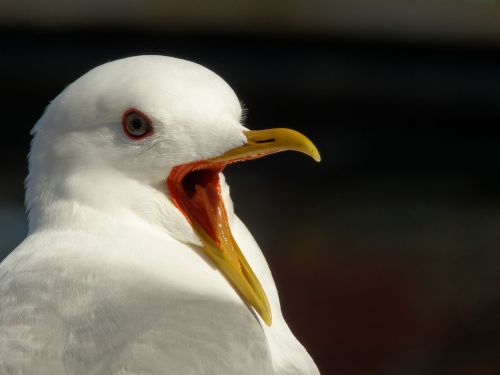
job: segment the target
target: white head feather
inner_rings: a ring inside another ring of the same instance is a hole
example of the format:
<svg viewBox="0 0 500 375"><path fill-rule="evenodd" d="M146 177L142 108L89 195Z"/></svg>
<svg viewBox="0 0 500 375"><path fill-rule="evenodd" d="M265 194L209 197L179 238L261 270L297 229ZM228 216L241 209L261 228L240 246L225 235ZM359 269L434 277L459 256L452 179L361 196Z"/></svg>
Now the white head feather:
<svg viewBox="0 0 500 375"><path fill-rule="evenodd" d="M47 226L68 227L80 219L87 220L86 225L92 226L90 211L111 216L136 215L152 224L159 224L178 240L199 244L198 239L182 215L169 200L164 181L173 166L216 156L245 142L241 120L242 110L236 95L229 85L213 72L197 64L179 59L161 56L138 56L110 62L93 69L66 88L49 106L32 131L34 137L30 154L26 201L29 212L30 233ZM122 115L130 108L138 109L147 115L153 123L154 135L140 140L130 140L122 130ZM230 216L232 206L229 200L226 206ZM86 215L77 215L82 209ZM223 190L227 188L221 179Z"/></svg>

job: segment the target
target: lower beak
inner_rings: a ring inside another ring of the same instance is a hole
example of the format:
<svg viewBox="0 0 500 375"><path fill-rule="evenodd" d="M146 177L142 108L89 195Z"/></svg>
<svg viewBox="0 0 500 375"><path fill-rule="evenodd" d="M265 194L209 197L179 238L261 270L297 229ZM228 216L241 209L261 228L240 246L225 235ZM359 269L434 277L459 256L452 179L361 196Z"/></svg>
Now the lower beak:
<svg viewBox="0 0 500 375"><path fill-rule="evenodd" d="M174 202L192 226L203 245L203 249L220 271L228 280L246 303L255 309L267 325L272 325L272 314L268 299L265 292L234 238L232 234L221 194L218 175L227 165L239 161L255 159L270 154L287 150L299 151L310 156L316 161L320 161L320 156L318 150L310 140L303 135L293 130L279 128L266 130L244 132L247 142L242 146L232 149L221 155L212 159L181 165L174 168L167 179L167 185Z"/></svg>

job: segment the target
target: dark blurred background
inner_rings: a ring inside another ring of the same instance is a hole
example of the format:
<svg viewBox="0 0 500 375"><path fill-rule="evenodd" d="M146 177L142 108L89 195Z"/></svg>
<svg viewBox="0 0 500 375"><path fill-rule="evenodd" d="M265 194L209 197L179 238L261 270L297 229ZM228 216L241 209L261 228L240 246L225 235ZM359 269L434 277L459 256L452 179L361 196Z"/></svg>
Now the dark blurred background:
<svg viewBox="0 0 500 375"><path fill-rule="evenodd" d="M500 3L486 0L397 2L392 0L308 1L196 1L128 0L64 2L60 0L38 2L0 0L0 73L3 131L0 140L1 179L0 194L0 260L26 236L26 222L23 205L23 180L27 173L26 158L30 140L29 131L51 99L68 84L96 65L125 56L144 54L166 54L195 61L217 72L231 85L248 108L247 126L254 129L285 126L304 132L318 145L324 161L317 165L303 156L289 153L231 167L226 171L237 211L251 229L269 261L281 294L284 314L296 335L304 343L324 374L352 375L441 374L500 374L500 201L499 152L500 90Z"/></svg>

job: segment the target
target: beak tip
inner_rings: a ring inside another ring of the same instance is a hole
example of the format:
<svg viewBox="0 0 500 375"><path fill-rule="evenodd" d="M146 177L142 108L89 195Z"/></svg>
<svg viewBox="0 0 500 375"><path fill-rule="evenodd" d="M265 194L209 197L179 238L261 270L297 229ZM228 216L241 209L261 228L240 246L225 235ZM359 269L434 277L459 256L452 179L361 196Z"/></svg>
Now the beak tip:
<svg viewBox="0 0 500 375"><path fill-rule="evenodd" d="M317 148L313 145L313 146L309 154L313 159L313 160L317 162L321 162L321 156Z"/></svg>

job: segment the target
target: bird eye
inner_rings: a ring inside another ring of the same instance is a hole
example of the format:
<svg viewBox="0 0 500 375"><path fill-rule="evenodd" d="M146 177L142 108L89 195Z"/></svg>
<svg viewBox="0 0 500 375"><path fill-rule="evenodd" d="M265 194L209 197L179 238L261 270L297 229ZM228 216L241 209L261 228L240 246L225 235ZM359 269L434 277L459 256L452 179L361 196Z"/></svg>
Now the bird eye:
<svg viewBox="0 0 500 375"><path fill-rule="evenodd" d="M152 134L153 130L152 124L150 119L144 114L138 110L132 109L125 112L123 116L122 123L123 129L129 138L136 140Z"/></svg>

